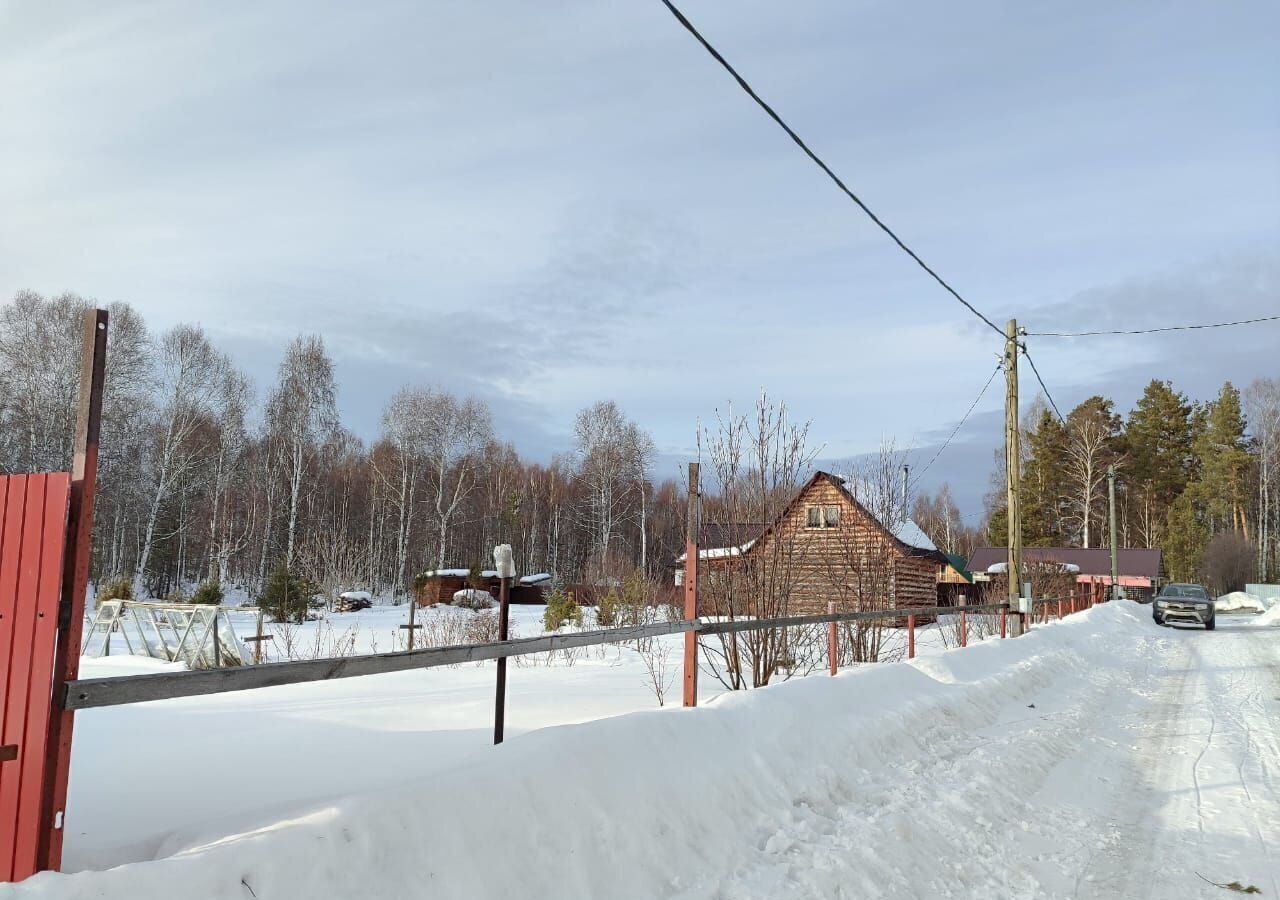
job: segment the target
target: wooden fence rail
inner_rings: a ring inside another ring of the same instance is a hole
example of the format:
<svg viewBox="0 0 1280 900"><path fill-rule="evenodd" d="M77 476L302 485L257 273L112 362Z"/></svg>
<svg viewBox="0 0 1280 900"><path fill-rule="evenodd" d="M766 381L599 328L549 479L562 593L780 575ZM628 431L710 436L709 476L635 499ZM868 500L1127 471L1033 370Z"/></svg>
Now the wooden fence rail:
<svg viewBox="0 0 1280 900"><path fill-rule="evenodd" d="M956 614L958 607L923 607L760 619L713 620L692 619L509 640L504 642L446 646L339 658L272 663L240 668L77 680L66 684L61 700L62 709L77 710L386 673L529 655L573 648L625 643L644 638L691 632L702 635L848 622L881 620L915 616ZM994 612L1007 608L1005 604L967 605L967 613ZM1039 600L1037 604L1049 604L1055 600Z"/></svg>

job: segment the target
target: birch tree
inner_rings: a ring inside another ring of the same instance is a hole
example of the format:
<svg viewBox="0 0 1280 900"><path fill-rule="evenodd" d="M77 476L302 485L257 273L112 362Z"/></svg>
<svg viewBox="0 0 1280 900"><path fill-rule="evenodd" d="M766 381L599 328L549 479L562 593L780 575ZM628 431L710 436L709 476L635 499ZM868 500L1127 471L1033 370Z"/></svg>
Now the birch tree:
<svg viewBox="0 0 1280 900"><path fill-rule="evenodd" d="M448 393L426 389L424 399L424 415L425 453L428 466L428 482L437 533L436 568L443 568L446 563L449 529L460 506L475 487L478 454L492 439L491 415L486 404L475 398L460 400Z"/></svg>
<svg viewBox="0 0 1280 900"><path fill-rule="evenodd" d="M324 442L337 430L336 389L333 367L320 336L299 336L289 346L280 367L278 383L266 406L267 424L272 433L287 482L287 512L285 558L286 569L292 565L297 544L300 511L309 467L317 457Z"/></svg>
<svg viewBox="0 0 1280 900"><path fill-rule="evenodd" d="M183 480L200 463L209 449L208 435L198 433L213 417L213 395L220 376L230 364L215 351L202 330L195 326L179 325L165 334L159 343L157 356L158 404L155 426L157 436L151 468L150 501L134 575L135 587L142 589L157 536L157 524L162 507L177 483Z"/></svg>

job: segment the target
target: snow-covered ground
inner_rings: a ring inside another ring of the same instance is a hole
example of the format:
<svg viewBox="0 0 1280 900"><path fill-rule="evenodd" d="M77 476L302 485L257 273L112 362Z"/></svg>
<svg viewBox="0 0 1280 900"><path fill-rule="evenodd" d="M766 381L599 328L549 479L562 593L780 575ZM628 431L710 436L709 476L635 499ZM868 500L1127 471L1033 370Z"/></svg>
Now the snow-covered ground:
<svg viewBox="0 0 1280 900"><path fill-rule="evenodd" d="M0 897L129 898L550 897L1221 897L1208 881L1255 885L1270 897L1280 893L1280 852L1274 845L1280 814L1280 630L1253 627L1253 617L1229 617L1214 631L1155 627L1148 608L1121 601L1044 626L1017 640L994 640L905 662L795 680L760 691L709 696L700 710L654 709L576 725L566 724L655 704L629 662L579 660L575 665L513 668L506 745L484 746L492 672L480 666L328 682L79 713L66 844L72 866L105 865L110 858L155 859L101 872L42 876L0 891Z"/></svg>

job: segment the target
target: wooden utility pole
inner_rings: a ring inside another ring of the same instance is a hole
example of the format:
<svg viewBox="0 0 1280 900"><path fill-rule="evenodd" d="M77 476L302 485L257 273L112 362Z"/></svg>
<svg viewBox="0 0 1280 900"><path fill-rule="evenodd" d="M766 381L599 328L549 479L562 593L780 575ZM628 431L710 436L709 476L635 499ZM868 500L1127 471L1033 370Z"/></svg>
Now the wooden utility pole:
<svg viewBox="0 0 1280 900"><path fill-rule="evenodd" d="M1117 600L1118 570L1117 528L1116 513L1115 486L1116 472L1114 464L1108 466L1107 474L1108 484L1109 506L1110 544L1111 578L1111 588L1109 600Z"/></svg>
<svg viewBox="0 0 1280 900"><path fill-rule="evenodd" d="M107 310L87 310L84 316L79 405L72 466L67 543L55 649L51 715L47 739L38 864L42 870L59 870L61 864L74 713L60 707L65 684L77 680L88 582L92 552L92 535L108 330Z"/></svg>
<svg viewBox="0 0 1280 900"><path fill-rule="evenodd" d="M684 616L685 620L698 618L697 602L698 592L699 475L700 471L699 462L688 463L688 490L686 516L686 553L684 583ZM696 631L684 633L683 673L683 706L694 707L697 703L697 693L698 641Z"/></svg>
<svg viewBox="0 0 1280 900"><path fill-rule="evenodd" d="M1022 535L1020 501L1020 439L1018 373L1018 332L1016 319L1010 319L1006 327L1006 341L1004 365L1006 374L1006 421L1005 430L1008 543L1008 601L1011 609L1017 609L1022 583ZM1019 615L1019 620L1025 626L1025 616Z"/></svg>

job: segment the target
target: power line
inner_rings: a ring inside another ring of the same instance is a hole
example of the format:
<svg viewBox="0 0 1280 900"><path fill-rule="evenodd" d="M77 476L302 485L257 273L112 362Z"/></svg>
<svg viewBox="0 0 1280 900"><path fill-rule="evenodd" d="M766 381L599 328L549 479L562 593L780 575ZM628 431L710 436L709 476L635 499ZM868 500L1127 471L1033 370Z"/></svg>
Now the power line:
<svg viewBox="0 0 1280 900"><path fill-rule="evenodd" d="M836 185L848 197L923 270L965 307L1003 338L1005 332L979 311L929 266L872 211L832 170L749 84L670 0L660 0L677 20L735 80L738 84L793 141Z"/></svg>
<svg viewBox="0 0 1280 900"><path fill-rule="evenodd" d="M1003 369L1003 363L998 363L996 367L970 406L944 443L923 468L915 476L916 484L948 447L979 403L996 376Z"/></svg>
<svg viewBox="0 0 1280 900"><path fill-rule="evenodd" d="M1049 403L1061 422L1065 425L1065 418L1062 414L1053 398L1032 359L1026 349L1024 344L1022 350L1023 354L1029 363L1034 374Z"/></svg>
<svg viewBox="0 0 1280 900"><path fill-rule="evenodd" d="M1280 315L1217 323L1191 324L1159 327L1146 329L1072 332L1027 332L1028 336L1067 337L1099 336L1108 335L1135 335L1188 330L1210 329L1280 321Z"/></svg>

